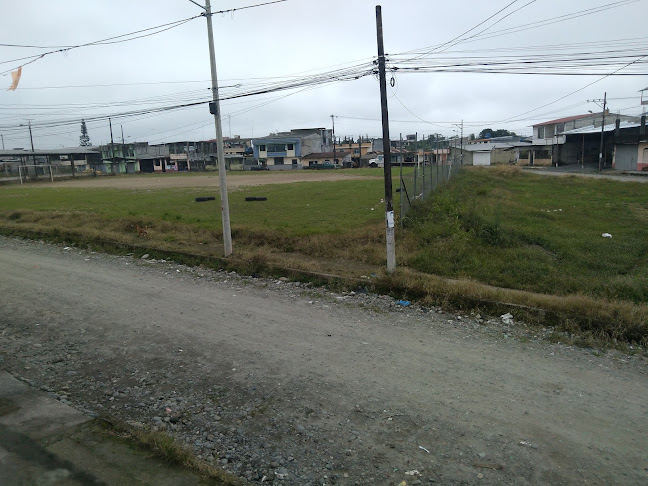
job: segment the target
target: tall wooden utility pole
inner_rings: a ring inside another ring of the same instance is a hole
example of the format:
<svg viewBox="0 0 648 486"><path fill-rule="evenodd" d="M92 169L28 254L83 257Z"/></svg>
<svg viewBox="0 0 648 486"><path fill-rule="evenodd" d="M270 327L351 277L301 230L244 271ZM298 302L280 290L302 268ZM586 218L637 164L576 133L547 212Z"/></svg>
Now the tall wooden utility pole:
<svg viewBox="0 0 648 486"><path fill-rule="evenodd" d="M599 160L599 172L601 172L603 163L604 151L604 140L605 124L606 100L607 94L606 91L604 95L603 106L602 120L601 137L600 145Z"/></svg>
<svg viewBox="0 0 648 486"><path fill-rule="evenodd" d="M376 14L377 39L381 102L383 141L384 165L385 203L386 239L387 265L387 272L391 273L396 269L395 249L394 218L392 191L391 162L388 109L387 99L386 76L381 6L376 5Z"/></svg>

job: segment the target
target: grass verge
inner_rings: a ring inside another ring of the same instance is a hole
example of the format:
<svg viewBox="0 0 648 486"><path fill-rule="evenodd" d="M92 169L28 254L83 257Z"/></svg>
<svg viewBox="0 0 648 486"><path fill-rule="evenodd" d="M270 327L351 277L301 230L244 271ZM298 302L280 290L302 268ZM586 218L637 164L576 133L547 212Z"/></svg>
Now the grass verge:
<svg viewBox="0 0 648 486"><path fill-rule="evenodd" d="M206 484L216 486L243 486L249 483L239 478L198 459L195 455L167 433L133 427L123 422L107 418L102 418L98 421L107 434L134 445L142 450L149 452L160 458L167 463L176 466L187 469L195 473L205 480Z"/></svg>

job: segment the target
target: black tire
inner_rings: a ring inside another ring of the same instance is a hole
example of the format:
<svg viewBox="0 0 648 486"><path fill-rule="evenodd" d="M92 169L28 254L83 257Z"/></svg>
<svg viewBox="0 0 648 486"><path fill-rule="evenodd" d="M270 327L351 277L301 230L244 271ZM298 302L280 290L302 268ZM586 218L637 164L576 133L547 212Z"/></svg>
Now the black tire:
<svg viewBox="0 0 648 486"><path fill-rule="evenodd" d="M267 201L267 197L247 197L246 196L245 201Z"/></svg>
<svg viewBox="0 0 648 486"><path fill-rule="evenodd" d="M195 202L202 202L209 201L217 199L216 198L212 196L207 196L209 197L197 197L195 198Z"/></svg>

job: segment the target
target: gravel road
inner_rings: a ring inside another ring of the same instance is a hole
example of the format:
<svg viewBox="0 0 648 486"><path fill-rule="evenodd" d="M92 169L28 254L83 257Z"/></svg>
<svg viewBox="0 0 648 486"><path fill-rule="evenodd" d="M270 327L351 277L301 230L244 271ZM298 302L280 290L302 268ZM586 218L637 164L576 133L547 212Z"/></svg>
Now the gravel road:
<svg viewBox="0 0 648 486"><path fill-rule="evenodd" d="M359 292L335 293L309 285L185 267L166 262L105 255L67 247L0 237L0 368L90 414L108 414L138 426L166 430L192 447L199 456L255 483L291 485L396 485L400 484L495 485L647 484L648 480L648 361L640 354L603 353L546 342L542 329L527 329L519 323L444 312L412 305L404 307L388 297Z"/></svg>

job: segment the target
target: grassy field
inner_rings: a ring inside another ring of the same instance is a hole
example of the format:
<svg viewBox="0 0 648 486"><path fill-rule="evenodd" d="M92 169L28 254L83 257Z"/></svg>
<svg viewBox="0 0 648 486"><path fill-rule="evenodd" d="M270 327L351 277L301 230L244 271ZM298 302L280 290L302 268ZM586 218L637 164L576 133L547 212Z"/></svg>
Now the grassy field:
<svg viewBox="0 0 648 486"><path fill-rule="evenodd" d="M62 188L29 186L7 186L0 188L0 205L3 209L0 225L17 230L78 234L81 239L107 238L114 241L152 245L165 250L188 251L216 256L222 253L222 233L220 203L216 200L196 204L195 197L214 194L215 189L195 188L132 190L105 188ZM242 258L272 252L286 252L328 258L341 258L381 264L380 246L375 244L382 236L380 229L384 216L384 207L381 203L383 187L381 180L358 179L331 183L311 182L258 186L243 186L229 192L232 232L237 252ZM139 238L134 226L147 227L146 241ZM265 196L269 200L261 202L245 202L247 196Z"/></svg>
<svg viewBox="0 0 648 486"><path fill-rule="evenodd" d="M648 303L648 188L644 184L570 177L546 177L527 174L517 170L466 170L456 182L416 209L406 222L410 248L406 264L421 271L452 277L466 277L497 286L560 295L579 293L611 299ZM612 238L603 238L602 233L610 233Z"/></svg>
<svg viewBox="0 0 648 486"><path fill-rule="evenodd" d="M644 184L566 177L543 177L508 168L469 169L435 196L415 206L397 232L397 262L403 270L383 286L408 295L436 295L428 302L451 301L460 303L474 300L507 302L587 315L585 326L601 327L601 320L637 325L628 340L648 342L648 189ZM385 260L383 182L381 178L239 187L229 192L235 257L255 264L335 274L350 278L381 273ZM41 187L33 184L0 187L0 233L43 236L85 244L102 240L150 249L216 257L222 255L221 217L219 200L196 204L194 197L208 195L205 188L139 189ZM462 285L445 283L436 276L462 279ZM246 196L267 196L266 202L245 202ZM381 169L368 169L356 175L381 175ZM140 236L134 226L146 227L147 236ZM512 291L493 290L484 285L503 287ZM614 326L605 335L621 335ZM395 192L395 211L398 216L398 196ZM603 238L602 233L611 233L613 238Z"/></svg>

